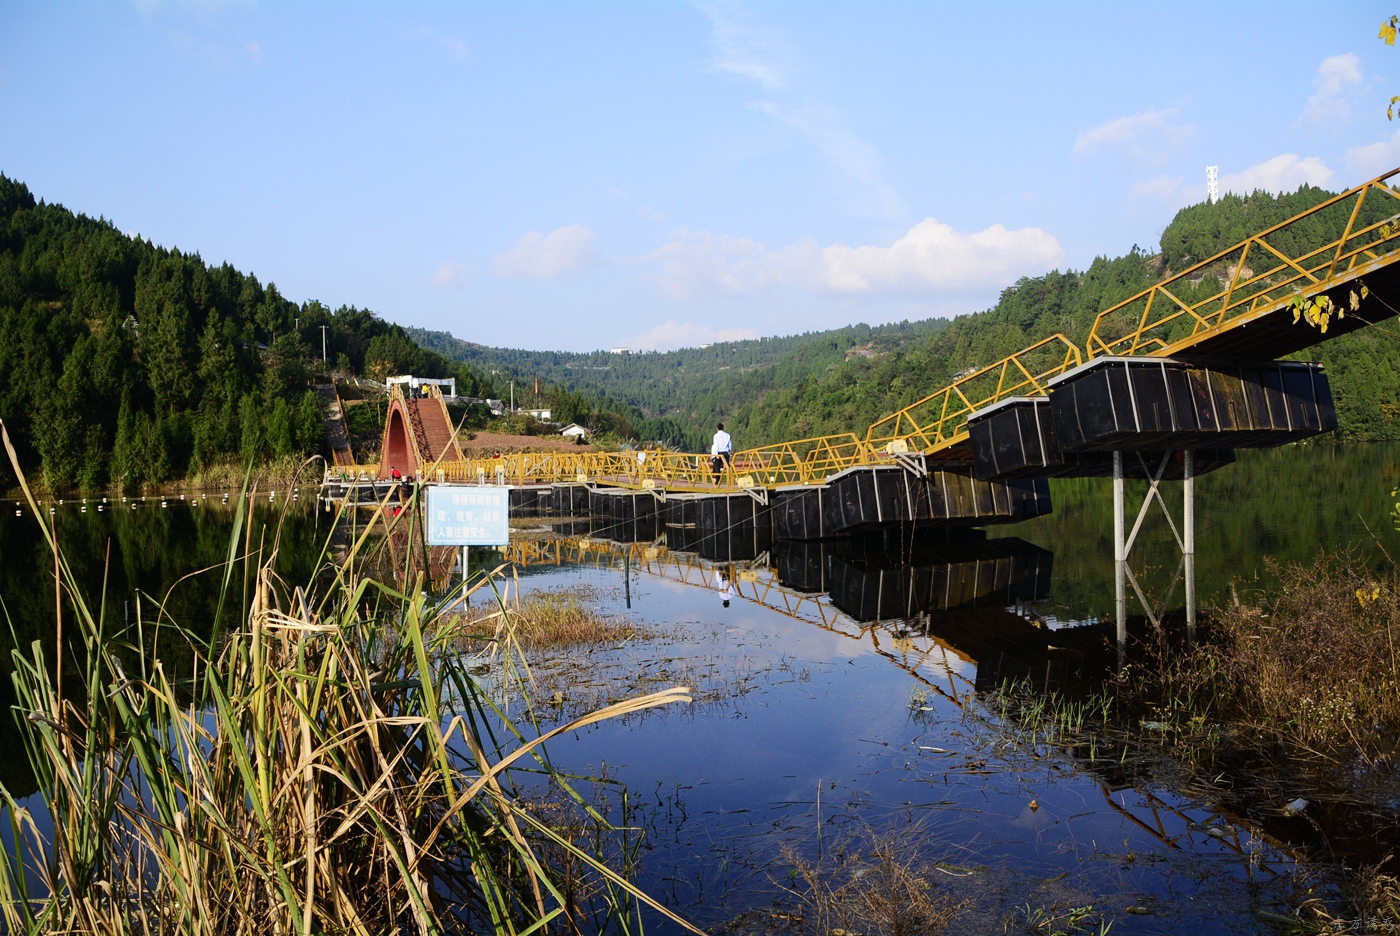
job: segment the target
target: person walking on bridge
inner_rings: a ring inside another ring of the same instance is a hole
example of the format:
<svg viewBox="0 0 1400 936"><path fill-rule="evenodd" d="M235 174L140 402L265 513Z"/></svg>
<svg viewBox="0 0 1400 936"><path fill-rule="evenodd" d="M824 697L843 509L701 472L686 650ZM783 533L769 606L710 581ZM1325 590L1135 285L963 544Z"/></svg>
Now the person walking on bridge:
<svg viewBox="0 0 1400 936"><path fill-rule="evenodd" d="M715 484L719 483L720 476L725 469L731 465L732 455L732 439L729 433L725 431L723 423L718 423L716 432L713 437L710 455L711 469Z"/></svg>

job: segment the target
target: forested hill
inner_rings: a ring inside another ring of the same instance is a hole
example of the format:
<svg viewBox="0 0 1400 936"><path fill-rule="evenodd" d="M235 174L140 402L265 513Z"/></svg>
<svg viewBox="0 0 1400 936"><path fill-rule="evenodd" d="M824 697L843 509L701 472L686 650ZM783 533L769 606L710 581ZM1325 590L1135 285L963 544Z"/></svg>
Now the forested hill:
<svg viewBox="0 0 1400 936"><path fill-rule="evenodd" d="M871 422L936 390L970 365L986 365L1056 331L1082 343L1097 312L1180 268L1329 197L1309 186L1282 197L1261 194L1184 208L1162 235L1160 250L1094 260L1088 269L1024 279L1004 291L993 309L955 319L848 328L657 354L543 353L486 348L437 333L400 328L363 309L291 301L250 274L123 234L111 223L36 200L24 185L0 176L0 414L27 470L37 469L52 490L159 482L215 465L295 457L319 450L322 431L320 406L308 385L317 372L377 378L398 373L457 377L460 393L504 397L514 379L517 402L550 406L558 419L583 422L606 438L662 441L694 450L704 445L717 418L729 423L741 447L837 431L862 431ZM1400 438L1400 326L1393 322L1326 342L1314 352L1330 369L1345 438ZM1347 219L1323 212L1310 236L1335 236ZM1219 285L1210 274L1183 294L1209 296ZM320 360L322 325L327 326L330 362Z"/></svg>
<svg viewBox="0 0 1400 936"><path fill-rule="evenodd" d="M321 360L322 325L328 326L331 365L343 374L373 376L409 372L432 376L457 376L463 393L479 389L475 371L418 346L399 328L364 310L288 301L274 287L227 265L209 266L198 256L124 235L111 223L37 201L24 185L0 175L0 413L27 472L38 468L50 489L156 483L219 463L259 462L320 451L323 434L321 408L309 385L313 372L329 369Z"/></svg>
<svg viewBox="0 0 1400 936"><path fill-rule="evenodd" d="M460 341L440 332L408 331L417 341L448 356L523 382L538 378L625 401L642 411L641 429L664 421L688 448L702 444L716 419L725 419L742 447L838 431L863 431L868 424L939 389L971 365L987 365L1045 337L1062 332L1082 346L1098 312L1150 286L1153 282L1328 199L1333 193L1305 185L1296 192L1277 196L1260 192L1247 197L1232 196L1182 209L1163 233L1158 253L1135 249L1120 258L1096 258L1086 271L1059 271L1018 281L987 311L954 318L875 327L861 325L793 337L718 344L705 349L627 355L542 353L489 348ZM1325 342L1308 354L1328 366L1345 439L1400 438L1400 324L1392 322ZM1332 217L1330 210L1314 218L1320 243L1339 234L1347 216ZM1220 288L1214 276L1206 276L1193 290L1202 299Z"/></svg>
<svg viewBox="0 0 1400 936"><path fill-rule="evenodd" d="M623 401L640 414L633 419L639 437L692 449L707 446L716 417L729 417L743 402L761 400L784 387L822 376L846 361L882 356L931 336L948 325L947 320L933 319L872 327L863 324L793 336L721 343L663 353L617 354L602 351L587 353L537 352L486 347L460 340L446 333L409 328L406 332L422 345L504 380L515 379L518 395L536 381L567 387L586 396Z"/></svg>

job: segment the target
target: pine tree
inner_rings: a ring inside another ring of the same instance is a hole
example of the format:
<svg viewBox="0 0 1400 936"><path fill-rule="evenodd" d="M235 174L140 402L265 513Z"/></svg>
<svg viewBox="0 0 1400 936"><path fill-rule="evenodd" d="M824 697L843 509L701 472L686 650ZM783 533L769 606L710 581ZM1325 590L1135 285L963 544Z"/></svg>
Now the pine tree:
<svg viewBox="0 0 1400 936"><path fill-rule="evenodd" d="M261 459L263 451L263 434L261 414L256 395L249 393L242 398L239 409L240 437L240 454L244 464L253 464Z"/></svg>
<svg viewBox="0 0 1400 936"><path fill-rule="evenodd" d="M78 476L78 481L82 490L86 492L101 490L107 476L107 437L105 429L99 423L87 426L82 464Z"/></svg>
<svg viewBox="0 0 1400 936"><path fill-rule="evenodd" d="M279 459L291 456L295 450L294 445L291 412L285 398L278 398L275 403L266 421L266 429L267 443L275 457Z"/></svg>
<svg viewBox="0 0 1400 936"><path fill-rule="evenodd" d="M111 479L120 488L126 488L138 482L140 474L138 448L135 421L128 392L123 392L117 423L117 430L110 463Z"/></svg>
<svg viewBox="0 0 1400 936"><path fill-rule="evenodd" d="M323 413L320 398L314 390L307 390L302 397L296 416L296 437L298 448L303 455L311 455L321 452L325 433Z"/></svg>
<svg viewBox="0 0 1400 936"><path fill-rule="evenodd" d="M84 431L83 422L70 398L63 394L51 393L39 396L39 412L33 424L34 443L41 457L45 482L50 490L61 490L69 488L76 482L81 465Z"/></svg>
<svg viewBox="0 0 1400 936"><path fill-rule="evenodd" d="M170 476L170 457L165 436L156 420L143 411L137 411L135 419L135 431L139 461L138 465L140 480L147 484L159 484Z"/></svg>

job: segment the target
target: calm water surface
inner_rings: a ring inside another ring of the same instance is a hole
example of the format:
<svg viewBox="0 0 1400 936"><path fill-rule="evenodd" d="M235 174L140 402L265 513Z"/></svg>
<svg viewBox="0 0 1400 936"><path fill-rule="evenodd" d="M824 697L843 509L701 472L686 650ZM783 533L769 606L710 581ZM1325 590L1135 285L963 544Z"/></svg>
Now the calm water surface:
<svg viewBox="0 0 1400 936"><path fill-rule="evenodd" d="M934 886L970 907L954 931L997 932L1017 905L1094 905L1115 919L1114 933L1273 932L1257 912L1283 912L1296 879L1290 826L1260 820L1064 751L1015 745L977 695L1004 676L1043 665L1046 678L1065 679L1093 663L1102 635L1090 625L1111 613L1113 598L1110 483L1099 479L1053 482L1054 514L1028 523L989 530L987 540L914 546L902 541L852 547L777 547L767 561L736 566L739 597L723 609L707 562L645 546L626 548L531 532L515 548L525 589L588 587L607 609L667 631L668 639L597 651L561 696L582 705L609 680L695 684L701 700L694 707L600 725L551 746L552 759L580 771L604 769L627 789L648 836L640 883L710 928L780 898L794 854L816 857L857 828L905 830L925 858L943 862ZM1300 447L1253 453L1197 482L1198 590L1203 605L1255 600L1276 584L1270 562L1310 561L1323 551L1349 550L1378 567L1400 549L1390 516L1400 446ZM183 502L56 507L53 519L77 574L99 595L106 575L105 614L126 626L151 628L162 599L175 619L209 627L218 597L212 582L181 577L219 562L226 551L233 513L216 495L195 506ZM22 645L52 638L52 569L33 519L0 510L0 597ZM259 502L253 540L277 549L279 571L294 582L308 577L329 531L310 497L284 513ZM1131 561L1151 600L1162 601L1177 569L1172 533L1158 512L1145 525ZM0 780L22 790L13 758L4 758ZM1180 484L1167 484L1167 501L1179 507ZM1130 483L1130 510L1147 486ZM6 726L0 741L11 749L14 731Z"/></svg>

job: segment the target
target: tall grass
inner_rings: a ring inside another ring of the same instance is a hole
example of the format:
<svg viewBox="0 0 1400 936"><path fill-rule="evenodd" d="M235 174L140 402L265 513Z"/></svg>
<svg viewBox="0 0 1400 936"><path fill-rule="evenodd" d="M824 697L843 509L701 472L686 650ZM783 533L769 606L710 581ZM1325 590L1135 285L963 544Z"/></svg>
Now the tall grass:
<svg viewBox="0 0 1400 936"><path fill-rule="evenodd" d="M609 718L689 698L688 689L673 688L603 708L544 734L511 721L451 650L457 640L449 603L428 598L420 570L405 589L354 574L355 555L368 540L361 534L349 557L315 581L291 586L273 574L277 535L252 564L252 524L240 510L224 565L208 573L224 602L241 606L241 627L203 641L193 630L181 632L198 649L194 671L175 674L102 617L103 604L83 596L50 529L44 529L55 560L57 661L38 643L15 651L15 712L43 802L19 802L0 788L9 841L0 865L0 914L9 933L180 934L442 933L453 932L639 931L643 905L685 923L519 801L511 774L525 767L570 790L542 751L547 738ZM556 884L556 865L543 854L569 855L571 876L584 867L595 879L593 905L582 907ZM40 514L0 424L12 465L36 516Z"/></svg>
<svg viewBox="0 0 1400 936"><path fill-rule="evenodd" d="M1216 611L1201 644L1148 661L1116 682L1119 701L1125 710L1151 710L1150 717L1171 723L1208 722L1230 728L1233 743L1341 764L1392 762L1400 732L1400 569L1378 574L1361 567L1351 556L1323 556L1310 565L1272 566L1282 586L1258 606L1238 605Z"/></svg>

